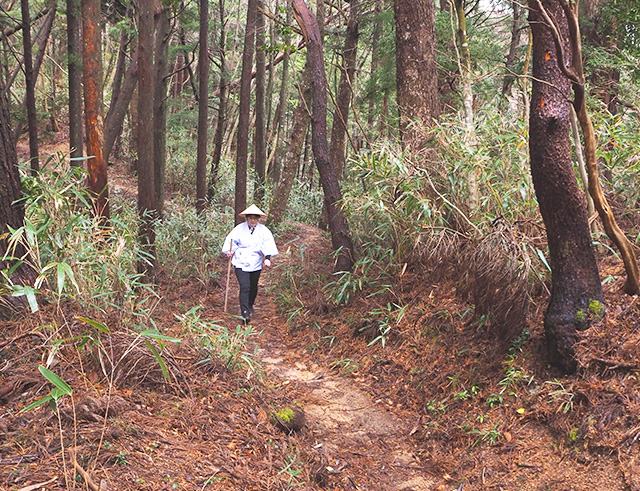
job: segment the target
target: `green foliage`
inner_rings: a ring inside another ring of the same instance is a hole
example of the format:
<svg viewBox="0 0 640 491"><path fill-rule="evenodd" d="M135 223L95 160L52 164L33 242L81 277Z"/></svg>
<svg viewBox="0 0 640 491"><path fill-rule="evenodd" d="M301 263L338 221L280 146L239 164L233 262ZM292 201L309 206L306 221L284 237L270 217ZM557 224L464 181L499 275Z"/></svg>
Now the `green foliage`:
<svg viewBox="0 0 640 491"><path fill-rule="evenodd" d="M201 365L214 365L221 364L225 369L233 372L238 371L246 371L247 378L260 373L260 366L257 360L255 351L249 351L249 341L257 334L251 325L245 326L236 326L235 330L231 330L226 327L216 323L216 321L203 320L198 312L202 309L201 305L192 308L184 314L176 316L186 331L196 336L200 347L203 351L205 357L197 363Z"/></svg>
<svg viewBox="0 0 640 491"><path fill-rule="evenodd" d="M151 292L136 270L137 263L146 257L137 245L137 215L134 207L115 196L111 198L111 219L108 231L92 214L90 200L85 187L85 176L83 170L77 167L69 168L61 155L53 159L35 178L24 172L22 176L25 195L25 225L10 231L8 256L10 267L2 272L4 288L12 291L14 295L25 295L33 310L37 310L36 292L45 294L45 286L59 302L64 299L73 299L85 307L103 311L110 308L117 308L124 314L131 314L140 307L140 291ZM22 263L37 274L34 285L23 287L12 285L9 274ZM20 249L26 252L18 257Z"/></svg>
<svg viewBox="0 0 640 491"><path fill-rule="evenodd" d="M35 401L21 409L20 412L27 412L50 402L57 406L58 401L62 398L68 395L71 395L73 391L70 385L56 374L47 368L39 364L38 370L45 379L54 386L49 393L49 394Z"/></svg>
<svg viewBox="0 0 640 491"><path fill-rule="evenodd" d="M171 206L167 207L164 219L156 225L156 249L159 262L167 273L172 277L185 279L194 278L207 286L211 280L216 279L218 274L213 264L216 258L220 257L222 244L226 235L233 223L233 216L231 211L226 210L220 211L213 207L209 207L201 214L196 213L195 208L184 201L174 200Z"/></svg>

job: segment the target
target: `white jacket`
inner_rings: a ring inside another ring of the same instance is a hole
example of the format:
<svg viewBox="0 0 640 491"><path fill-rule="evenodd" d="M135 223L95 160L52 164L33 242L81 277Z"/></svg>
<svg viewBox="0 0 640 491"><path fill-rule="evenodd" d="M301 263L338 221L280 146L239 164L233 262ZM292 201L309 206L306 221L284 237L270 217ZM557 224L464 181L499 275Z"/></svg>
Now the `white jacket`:
<svg viewBox="0 0 640 491"><path fill-rule="evenodd" d="M265 256L274 256L278 254L278 250L271 232L265 225L258 223L252 232L246 221L235 227L227 236L222 247L222 252L225 253L230 251L234 253L232 260L233 266L247 272L257 271L262 269L263 261Z"/></svg>

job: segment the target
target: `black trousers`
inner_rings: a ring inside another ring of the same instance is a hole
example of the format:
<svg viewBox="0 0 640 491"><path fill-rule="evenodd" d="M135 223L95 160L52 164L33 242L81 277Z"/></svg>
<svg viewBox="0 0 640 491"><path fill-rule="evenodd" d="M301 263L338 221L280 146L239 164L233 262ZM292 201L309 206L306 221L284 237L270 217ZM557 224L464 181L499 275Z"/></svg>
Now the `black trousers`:
<svg viewBox="0 0 640 491"><path fill-rule="evenodd" d="M235 272L239 285L239 299L241 314L244 319L250 319L253 307L258 291L258 283L261 272L261 270L250 272L246 272L239 268L235 268Z"/></svg>

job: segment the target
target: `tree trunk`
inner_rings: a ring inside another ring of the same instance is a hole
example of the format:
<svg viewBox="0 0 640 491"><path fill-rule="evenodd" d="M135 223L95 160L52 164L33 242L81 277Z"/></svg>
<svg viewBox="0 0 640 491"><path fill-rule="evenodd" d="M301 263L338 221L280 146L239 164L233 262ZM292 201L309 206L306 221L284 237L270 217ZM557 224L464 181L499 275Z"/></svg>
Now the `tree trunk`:
<svg viewBox="0 0 640 491"><path fill-rule="evenodd" d="M109 110L107 113L107 119L112 108L115 104L120 94L126 65L127 49L129 42L129 37L127 33L123 31L120 36L118 52L113 80L112 84L111 99L109 106Z"/></svg>
<svg viewBox="0 0 640 491"><path fill-rule="evenodd" d="M358 0L351 0L350 11L342 57L343 61L340 70L340 78L333 121L331 138L330 161L339 179L343 176L345 161L347 127L353 90L354 79L356 71L356 64L357 46L359 34L359 10Z"/></svg>
<svg viewBox="0 0 640 491"><path fill-rule="evenodd" d="M155 172L154 171L157 216L161 218L163 214L164 202L165 173L166 159L166 136L167 106L166 102L168 86L168 51L170 36L170 21L168 8L162 8L158 14L155 41L154 110L153 116L154 130L154 150Z"/></svg>
<svg viewBox="0 0 640 491"><path fill-rule="evenodd" d="M467 24L464 0L453 0L457 22L456 41L458 49L458 62L461 80L463 96L465 134L465 143L472 153L476 151L477 143L476 132L474 118L472 76L472 67L467 30ZM476 168L472 161L468 176L469 202L469 208L472 212L478 208L480 200L479 177L479 169Z"/></svg>
<svg viewBox="0 0 640 491"><path fill-rule="evenodd" d="M26 92L26 101L27 119L29 138L30 165L32 174L35 174L39 169L38 138L37 118L35 96L35 79L33 67L32 48L32 44L30 28L31 24L28 0L21 0L22 27L23 33L23 42L24 64Z"/></svg>
<svg viewBox="0 0 640 491"><path fill-rule="evenodd" d="M246 208L247 188L247 168L250 104L251 76L255 41L256 19L257 0L248 0L247 15L242 62L242 69L239 108L239 118L237 134L237 145L235 191L235 216L236 224L241 221L240 213Z"/></svg>
<svg viewBox="0 0 640 491"><path fill-rule="evenodd" d="M603 299L596 260L591 244L583 195L578 188L571 164L571 151L569 138L570 118L569 101L570 83L558 67L558 54L551 32L546 27L535 0L530 0L529 20L533 34L533 87L530 115L530 133L529 146L533 181L542 216L546 227L552 273L552 291L544 322L552 362L567 372L574 372L577 367L575 357L576 329L587 328L593 317L603 313ZM567 21L558 0L545 0L544 5L558 25L565 41L568 33Z"/></svg>
<svg viewBox="0 0 640 491"><path fill-rule="evenodd" d="M101 19L100 0L82 0L83 51L83 71L86 145L87 151L88 188L93 197L94 214L106 223L109 218L107 167L103 151L104 147L102 106L103 102L102 87L102 66L101 27L99 21Z"/></svg>
<svg viewBox="0 0 640 491"><path fill-rule="evenodd" d="M198 120L197 154L196 175L196 209L199 213L205 210L207 191L206 180L207 148L208 128L208 82L209 68L208 45L208 0L200 0L199 49L198 71L199 75Z"/></svg>
<svg viewBox="0 0 640 491"><path fill-rule="evenodd" d="M375 17L372 32L372 39L371 43L372 49L368 94L367 126L370 133L373 129L375 112L374 108L376 97L378 94L377 80L380 63L379 42L383 28L381 15L382 9L382 0L376 0L374 13Z"/></svg>
<svg viewBox="0 0 640 491"><path fill-rule="evenodd" d="M69 119L69 138L70 156L74 159L80 159L83 155L83 129L82 122L83 118L82 97L82 59L80 33L81 28L79 15L80 11L80 0L66 0L67 20L67 39L68 95L69 101L68 105ZM81 160L72 160L72 165L83 165Z"/></svg>
<svg viewBox="0 0 640 491"><path fill-rule="evenodd" d="M435 8L432 0L394 0L396 35L396 76L398 107L400 115L400 132L403 145L419 150L425 146L425 128L430 126L439 113L439 106L437 86L437 72L435 54Z"/></svg>
<svg viewBox="0 0 640 491"><path fill-rule="evenodd" d="M327 82L324 64L323 46L317 20L310 12L304 0L293 0L294 15L302 30L307 43L307 62L311 72L312 88L312 147L324 194L324 201L327 212L333 247L338 254L335 267L335 271L350 271L353 265L354 257L353 245L348 223L344 214L340 207L340 202L342 197L338 179L334 169L329 161L329 151L327 139Z"/></svg>
<svg viewBox="0 0 640 491"><path fill-rule="evenodd" d="M268 161L268 175L272 183L279 183L281 172L281 160L282 156L279 152L280 148L281 135L283 131L283 123L289 96L289 81L290 51L288 47L291 41L289 32L285 31L283 39L283 43L285 47L282 68L282 76L279 94L278 101L273 119L273 123L267 139L271 147L270 154ZM289 25L291 20L291 9L287 8L286 24Z"/></svg>
<svg viewBox="0 0 640 491"><path fill-rule="evenodd" d="M282 169L280 178L277 182L269 209L269 223L276 227L281 223L286 211L291 190L299 165L301 154L304 147L305 139L310 116L309 111L311 104L310 71L306 67L301 78L299 90L299 102L293 114L293 126L291 131L289 143L287 147L287 152Z"/></svg>
<svg viewBox="0 0 640 491"><path fill-rule="evenodd" d="M266 152L265 129L266 131L265 110L265 79L266 75L265 66L265 17L262 11L264 4L263 0L258 0L256 20L256 81L255 110L256 120L254 138L254 147L255 155L254 166L256 173L257 180L254 192L254 200L260 205L264 197L265 186Z"/></svg>
<svg viewBox="0 0 640 491"><path fill-rule="evenodd" d="M138 271L148 276L153 274L155 267L155 234L154 221L156 217L155 188L154 143L154 130L153 116L154 103L153 99L154 89L154 66L153 62L154 46L154 15L152 2L141 2L139 6L138 35L138 136L137 144L138 154L138 210L140 217L140 240L143 251L149 255L148 262L141 260L138 266Z"/></svg>
<svg viewBox="0 0 640 491"><path fill-rule="evenodd" d="M18 228L22 226L24 221L24 203L20 199L22 195L14 138L10 123L9 106L4 87L0 87L0 268L6 267L2 263L2 259L7 251L7 241L3 236L8 232L8 228ZM24 302L22 298L0 295L0 319L8 319L19 309L23 306ZM33 278L26 267L21 267L14 274L10 280L15 284L28 284ZM19 257L26 252L18 247L15 255Z"/></svg>
<svg viewBox="0 0 640 491"><path fill-rule="evenodd" d="M507 96L512 85L516 78L515 70L516 66L517 51L520 44L522 29L522 18L524 10L518 0L513 0L511 1L513 13L510 44L505 64L506 70L503 81L502 92L502 96Z"/></svg>
<svg viewBox="0 0 640 491"><path fill-rule="evenodd" d="M226 40L225 17L225 4L224 0L219 0L218 5L220 28L219 48L220 64L219 87L219 95L217 121L214 145L209 183L208 198L210 202L213 198L217 182L224 140L225 128L225 123L227 112L226 108L227 104L226 83L227 72L226 63Z"/></svg>
<svg viewBox="0 0 640 491"><path fill-rule="evenodd" d="M105 122L105 134L104 159L108 162L116 140L121 133L127 109L130 103L137 84L138 72L137 49L134 49L130 63L126 70L120 93L116 100L111 103Z"/></svg>

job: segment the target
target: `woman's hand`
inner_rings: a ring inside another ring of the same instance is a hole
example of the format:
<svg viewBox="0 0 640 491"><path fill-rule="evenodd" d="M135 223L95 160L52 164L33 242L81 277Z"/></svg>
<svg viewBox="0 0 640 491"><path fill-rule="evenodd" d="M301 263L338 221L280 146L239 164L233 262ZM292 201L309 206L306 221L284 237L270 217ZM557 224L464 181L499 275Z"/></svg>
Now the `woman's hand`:
<svg viewBox="0 0 640 491"><path fill-rule="evenodd" d="M264 261L264 265L267 267L271 267L271 263L270 259L265 259Z"/></svg>

